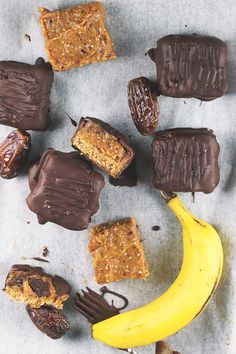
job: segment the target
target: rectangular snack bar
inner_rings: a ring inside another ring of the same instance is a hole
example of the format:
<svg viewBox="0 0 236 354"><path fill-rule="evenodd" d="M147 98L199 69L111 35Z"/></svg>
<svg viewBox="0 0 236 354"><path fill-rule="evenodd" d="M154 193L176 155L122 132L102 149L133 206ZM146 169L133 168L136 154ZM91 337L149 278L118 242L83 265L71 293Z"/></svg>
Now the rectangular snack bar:
<svg viewBox="0 0 236 354"><path fill-rule="evenodd" d="M21 301L33 308L39 308L44 305L51 306L59 309L63 309L63 302L68 300L71 290L71 288L67 281L57 275L53 276L45 273L44 274L41 267L33 267L29 265L22 264L18 265L13 265L6 279L5 286L4 290L10 298L17 301Z"/></svg>
<svg viewBox="0 0 236 354"><path fill-rule="evenodd" d="M227 90L227 46L223 41L215 37L194 35L168 35L157 41L157 47L149 50L149 55L156 65L157 73L157 82L161 94L166 96L187 98L192 97L198 98L202 100L212 100L225 94Z"/></svg>
<svg viewBox="0 0 236 354"><path fill-rule="evenodd" d="M72 138L72 146L76 149L80 151L83 156L102 169L110 175L115 178L120 176L122 172L126 169L131 162L135 154L134 150L128 143L124 135L123 135L106 123L98 119L86 117L81 119L77 130Z"/></svg>
<svg viewBox="0 0 236 354"><path fill-rule="evenodd" d="M24 130L37 130L41 131L46 130L49 124L49 113L50 95L53 78L53 73L51 65L45 62L42 58L38 58L34 65L11 61L0 61L0 124L15 127Z"/></svg>
<svg viewBox="0 0 236 354"><path fill-rule="evenodd" d="M140 240L140 235L134 218L129 218L112 222L108 222L97 225L90 230L90 236L89 249L92 257L96 280L98 284L110 283L124 279L145 279L149 276L148 264L147 264L142 244Z"/></svg>
<svg viewBox="0 0 236 354"><path fill-rule="evenodd" d="M84 65L98 62L102 62L107 60L116 58L111 39L105 24L105 16L103 3L93 2L88 4L82 4L72 8L51 12L44 8L40 9L41 14L39 18L46 44L49 59L55 71L61 71Z"/></svg>
<svg viewBox="0 0 236 354"><path fill-rule="evenodd" d="M30 170L29 180L30 184L31 192L26 200L29 207L33 212L37 214L40 223L44 223L50 221L62 226L71 230L81 230L86 229L91 221L91 216L97 212L99 207L99 194L104 185L104 180L103 176L93 170L92 166L86 161L81 158L78 152L64 153L49 148L42 156L39 163L33 166ZM31 174L36 170L34 176Z"/></svg>
<svg viewBox="0 0 236 354"><path fill-rule="evenodd" d="M185 192L192 192L201 191L205 193L211 193L219 183L220 174L219 170L218 159L220 149L215 136L212 131L205 128L196 129L188 128L178 128L170 130L161 131L156 134L152 144L153 170L153 183L156 188L164 191Z"/></svg>

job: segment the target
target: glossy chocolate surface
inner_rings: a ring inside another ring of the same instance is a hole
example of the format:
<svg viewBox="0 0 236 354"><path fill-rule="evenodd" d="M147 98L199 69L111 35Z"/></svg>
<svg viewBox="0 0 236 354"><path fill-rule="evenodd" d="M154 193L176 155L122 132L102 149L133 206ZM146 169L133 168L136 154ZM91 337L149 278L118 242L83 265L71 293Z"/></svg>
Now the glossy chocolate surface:
<svg viewBox="0 0 236 354"><path fill-rule="evenodd" d="M50 64L45 62L42 58L38 58L35 64L33 65L12 61L0 61L0 124L11 126L24 130L46 130L49 124L49 114L50 94L53 78L53 72Z"/></svg>
<svg viewBox="0 0 236 354"><path fill-rule="evenodd" d="M30 174L30 184L33 189L27 198L27 203L30 209L40 217L43 222L50 221L69 229L74 230L82 230L87 228L91 220L91 216L97 212L99 207L99 202L98 200L100 192L104 185L104 180L103 176L93 170L90 164L81 158L79 152L65 153L50 149L45 152L41 158L34 176L32 178L32 171L35 171L35 166L32 167Z"/></svg>
<svg viewBox="0 0 236 354"><path fill-rule="evenodd" d="M205 193L209 193L213 191L219 182L220 175L218 162L218 158L220 149L215 136L212 131L205 128L196 129L188 128L179 128L170 130L161 131L156 134L152 144L153 170L153 183L155 188L166 191L183 192L194 192L201 191Z"/></svg>
<svg viewBox="0 0 236 354"><path fill-rule="evenodd" d="M155 63L157 71L157 83L161 94L166 96L187 98L192 97L198 98L202 100L212 100L225 94L227 90L227 46L223 41L215 37L194 35L169 35L162 38L157 41L157 47L149 50L148 54Z"/></svg>

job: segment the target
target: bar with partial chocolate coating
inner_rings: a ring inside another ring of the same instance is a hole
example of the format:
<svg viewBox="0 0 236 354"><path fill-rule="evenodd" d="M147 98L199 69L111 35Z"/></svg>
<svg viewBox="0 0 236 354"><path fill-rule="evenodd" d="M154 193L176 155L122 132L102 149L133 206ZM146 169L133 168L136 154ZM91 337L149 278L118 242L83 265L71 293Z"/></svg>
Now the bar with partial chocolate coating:
<svg viewBox="0 0 236 354"><path fill-rule="evenodd" d="M180 97L184 98L193 97L206 101L215 99L224 95L227 90L227 46L223 41L215 37L207 36L195 35L168 35L158 40L156 48L150 49L148 53L156 65L157 75L157 83L161 94L166 96L175 97Z"/></svg>
<svg viewBox="0 0 236 354"><path fill-rule="evenodd" d="M105 171L106 173L115 178L119 177L122 173L130 164L133 159L135 154L134 150L128 142L125 136L105 122L96 118L92 118L88 117L84 118L82 116L78 128L72 138L72 146L80 152L82 156L83 156L94 164Z"/></svg>
<svg viewBox="0 0 236 354"><path fill-rule="evenodd" d="M220 148L215 136L211 130L204 128L195 129L191 128L176 128L156 133L152 145L153 173L153 183L155 188L166 191L183 192L194 192L201 191L205 193L211 193L219 183L220 175L218 159Z"/></svg>

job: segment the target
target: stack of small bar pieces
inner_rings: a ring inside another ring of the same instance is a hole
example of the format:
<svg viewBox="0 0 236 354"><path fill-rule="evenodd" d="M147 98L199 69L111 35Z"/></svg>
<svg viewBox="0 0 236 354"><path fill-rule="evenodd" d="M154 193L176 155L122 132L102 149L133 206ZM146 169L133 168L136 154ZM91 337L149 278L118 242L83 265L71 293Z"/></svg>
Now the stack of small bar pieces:
<svg viewBox="0 0 236 354"><path fill-rule="evenodd" d="M30 318L36 327L52 339L60 339L70 327L68 320L62 311L63 307L63 303L69 299L71 288L67 281L57 275L53 276L42 272L42 267L33 267L29 265L22 264L20 265L13 265L6 279L4 290L11 300L20 301L26 304L26 310Z"/></svg>

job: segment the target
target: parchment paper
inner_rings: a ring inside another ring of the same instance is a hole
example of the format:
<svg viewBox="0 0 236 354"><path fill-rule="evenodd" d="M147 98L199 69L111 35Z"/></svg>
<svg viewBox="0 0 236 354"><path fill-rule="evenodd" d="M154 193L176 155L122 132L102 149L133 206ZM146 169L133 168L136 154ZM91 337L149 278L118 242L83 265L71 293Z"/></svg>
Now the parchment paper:
<svg viewBox="0 0 236 354"><path fill-rule="evenodd" d="M55 74L51 100L52 125L46 133L32 132L33 151L31 159L43 152L48 146L70 152L70 139L75 129L67 118L66 113L77 120L82 116L98 117L110 123L124 133L131 136L130 140L136 146L139 182L136 188L111 187L106 176L106 185L100 197L100 211L93 219L93 223L130 216L135 216L139 225L151 273L147 281L124 281L110 285L111 289L119 291L130 298L130 309L140 306L157 297L170 286L180 269L182 257L182 239L180 225L162 201L158 191L153 189L151 181L150 137L142 137L135 128L128 111L126 89L128 80L141 75L155 78L155 67L145 52L155 45L157 39L169 33L197 33L214 35L226 41L229 51L229 92L222 98L201 104L197 99L176 99L160 97L159 101L161 112L159 129L175 127L206 127L214 129L221 147L220 161L221 167L221 182L211 195L197 194L193 205L190 194L182 194L181 198L196 216L200 217L215 225L221 236L224 248L225 260L222 281L210 304L202 315L186 328L167 339L174 349L184 354L236 354L235 289L236 285L235 214L235 179L236 175L235 160L236 148L235 144L236 124L235 110L236 72L236 4L235 0L215 1L153 0L119 1L105 1L108 25L119 59ZM42 265L47 272L65 277L73 287L73 292L88 285L94 289L99 288L93 279L93 270L87 247L88 241L88 232L75 232L64 229L51 223L41 226L37 222L36 217L26 206L25 199L29 191L26 173L15 180L0 180L0 278L2 287L10 266L15 263L29 263L33 265ZM115 354L120 352L91 339L89 326L86 321L72 310L69 303L64 307L70 320L72 329L65 337L54 342L36 329L28 318L22 303L10 302L5 293L0 294L0 354ZM80 0L0 0L0 60L14 60L32 63L39 55L47 58L41 31L37 21L39 5L53 10L77 4ZM40 255L44 245L49 248L49 263L40 263L29 258ZM0 125L0 141L13 129ZM137 350L141 354L154 353L154 345ZM160 225L160 232L151 231L152 225ZM25 32L31 36L31 43L25 37Z"/></svg>

